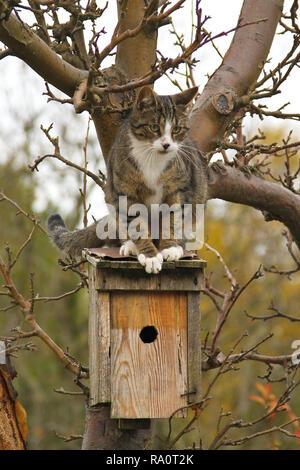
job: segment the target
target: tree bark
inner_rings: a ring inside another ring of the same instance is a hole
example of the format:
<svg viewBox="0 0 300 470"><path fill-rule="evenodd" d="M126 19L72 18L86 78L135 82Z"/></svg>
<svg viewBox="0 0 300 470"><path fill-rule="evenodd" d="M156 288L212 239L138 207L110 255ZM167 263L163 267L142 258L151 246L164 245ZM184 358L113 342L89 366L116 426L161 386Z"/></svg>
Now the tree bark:
<svg viewBox="0 0 300 470"><path fill-rule="evenodd" d="M204 153L212 150L223 136L227 127L234 119L237 111L241 107L240 98L245 95L257 79L267 58L281 14L284 0L244 0L239 19L240 24L254 22L258 20L267 19L266 21L244 27L236 30L231 44L220 67L214 72L197 101L192 114L190 135Z"/></svg>
<svg viewBox="0 0 300 470"><path fill-rule="evenodd" d="M11 368L6 364L0 364L0 450L25 450L26 448L18 420L16 409L16 405L18 406L18 410L23 409L17 399L17 394L12 384Z"/></svg>
<svg viewBox="0 0 300 470"><path fill-rule="evenodd" d="M237 112L243 104L242 99L255 83L267 58L281 14L284 0L245 0L241 11L239 20L240 24L247 22L253 22L266 18L266 21L251 25L237 30L221 65L211 77L197 101L192 113L190 135L203 152L211 151L223 136L227 127L234 119ZM231 202L247 205L269 213L269 219L279 220L287 226L300 249L300 197L276 183L269 182L253 175L246 177L240 170L222 165L214 165L209 168L209 199L217 198Z"/></svg>
<svg viewBox="0 0 300 470"><path fill-rule="evenodd" d="M125 40L120 43L117 48L116 61L116 70L121 72L126 76L128 80L141 76L149 71L154 63L156 56L157 32L150 27L144 29L136 36ZM120 124L116 115L107 115L99 113L93 116L94 123L103 154L105 161L112 145ZM121 33L127 30L132 30L139 24L143 17L145 4L140 0L129 0L125 2L117 2L118 10L119 32ZM122 4L127 8L123 10Z"/></svg>
<svg viewBox="0 0 300 470"><path fill-rule="evenodd" d="M276 183L269 182L261 178L254 175L249 176L234 168L226 166L222 164L214 164L209 169L209 199L216 198L236 203L247 205L260 210L266 212L268 216L268 220L277 220L283 223L290 230L291 234L300 249L300 197L289 190Z"/></svg>
<svg viewBox="0 0 300 470"><path fill-rule="evenodd" d="M110 418L110 405L105 405L103 406L87 408L86 417L85 429L83 441L82 450L142 450L147 447L151 438L151 429L120 430L118 427L118 421L120 420Z"/></svg>
<svg viewBox="0 0 300 470"><path fill-rule="evenodd" d="M12 13L7 20L1 20L0 25L0 41L4 43L12 52L17 57L21 59L26 63L45 80L63 92L72 97L76 88L83 79L87 78L87 71L81 70L71 65L65 61L57 54L25 24L20 22Z"/></svg>
<svg viewBox="0 0 300 470"><path fill-rule="evenodd" d="M117 49L116 66L121 69L126 76L130 79L140 77L149 71L154 63L156 58L157 32L152 26L148 26L147 28L142 30L137 36L127 39L119 44ZM122 9L122 2L118 2L118 10L120 25L120 33L129 29L134 29L143 18L145 5L143 1L137 0L128 0L128 2L123 2L126 6L126 13Z"/></svg>

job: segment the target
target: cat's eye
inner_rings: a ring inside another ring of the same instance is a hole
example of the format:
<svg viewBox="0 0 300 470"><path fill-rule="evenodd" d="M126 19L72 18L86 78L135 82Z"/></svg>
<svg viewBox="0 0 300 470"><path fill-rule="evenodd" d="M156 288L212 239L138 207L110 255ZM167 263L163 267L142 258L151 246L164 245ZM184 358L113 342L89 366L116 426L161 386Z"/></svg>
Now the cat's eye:
<svg viewBox="0 0 300 470"><path fill-rule="evenodd" d="M152 124L149 126L151 131L157 133L155 132L159 132L160 128L161 127L157 124Z"/></svg>
<svg viewBox="0 0 300 470"><path fill-rule="evenodd" d="M174 126L172 130L173 133L176 134L180 132L181 130L182 129L178 126Z"/></svg>

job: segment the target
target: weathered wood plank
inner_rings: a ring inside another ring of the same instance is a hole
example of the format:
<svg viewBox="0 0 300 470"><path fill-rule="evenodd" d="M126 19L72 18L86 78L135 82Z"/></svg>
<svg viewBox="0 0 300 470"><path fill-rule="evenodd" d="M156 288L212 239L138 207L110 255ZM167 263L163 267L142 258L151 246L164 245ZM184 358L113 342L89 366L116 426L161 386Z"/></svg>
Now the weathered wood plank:
<svg viewBox="0 0 300 470"><path fill-rule="evenodd" d="M149 275L144 270L122 269L118 270L100 267L97 281L96 288L102 291L113 291L118 290L127 291L199 291L202 283L203 275L203 270L200 268L163 271L158 274Z"/></svg>
<svg viewBox="0 0 300 470"><path fill-rule="evenodd" d="M99 258L95 256L92 256L84 251L83 252L83 256L88 262L94 266L99 268L124 269L144 270L144 267L135 259L130 260L114 259ZM173 270L179 268L201 268L203 269L206 265L206 261L201 259L182 259L177 261L164 261L162 268L164 270Z"/></svg>
<svg viewBox="0 0 300 470"><path fill-rule="evenodd" d="M96 288L98 274L97 269L89 264L89 359L90 381L90 405L95 405L99 403L108 403L111 401L110 386L110 294L107 292L99 292Z"/></svg>
<svg viewBox="0 0 300 470"><path fill-rule="evenodd" d="M188 352L187 354L188 358L188 393L189 391L188 399L189 403L199 402L201 398L201 326L200 303L200 292L189 292L187 295L187 306Z"/></svg>
<svg viewBox="0 0 300 470"><path fill-rule="evenodd" d="M167 418L177 409L187 404L186 403L187 381L186 339L186 315L187 303L186 294L181 292L158 293L144 292L111 292L112 329L111 334L111 359L112 363L111 378L111 392L112 402L111 417L116 418ZM154 326L158 334L154 342L144 343L140 337L140 333L144 326ZM180 411L177 417L184 416L186 412Z"/></svg>

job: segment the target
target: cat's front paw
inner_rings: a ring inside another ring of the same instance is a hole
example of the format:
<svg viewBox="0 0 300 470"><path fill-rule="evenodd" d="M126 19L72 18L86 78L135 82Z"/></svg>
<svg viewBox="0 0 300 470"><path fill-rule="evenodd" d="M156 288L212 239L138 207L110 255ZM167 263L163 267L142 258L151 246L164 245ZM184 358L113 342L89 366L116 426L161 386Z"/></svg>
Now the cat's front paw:
<svg viewBox="0 0 300 470"><path fill-rule="evenodd" d="M162 255L164 260L169 261L176 261L180 259L183 255L183 249L182 247L178 245L179 246L174 246L167 248L163 249L161 252Z"/></svg>
<svg viewBox="0 0 300 470"><path fill-rule="evenodd" d="M131 255L136 256L137 254L137 250L135 244L131 240L127 240L120 248L120 255L125 256L129 256Z"/></svg>
<svg viewBox="0 0 300 470"><path fill-rule="evenodd" d="M154 257L147 257L143 254L139 254L138 257L138 261L139 261L141 265L145 267L145 271L150 274L152 273L156 274L161 271L162 267L163 260L163 256L159 253Z"/></svg>

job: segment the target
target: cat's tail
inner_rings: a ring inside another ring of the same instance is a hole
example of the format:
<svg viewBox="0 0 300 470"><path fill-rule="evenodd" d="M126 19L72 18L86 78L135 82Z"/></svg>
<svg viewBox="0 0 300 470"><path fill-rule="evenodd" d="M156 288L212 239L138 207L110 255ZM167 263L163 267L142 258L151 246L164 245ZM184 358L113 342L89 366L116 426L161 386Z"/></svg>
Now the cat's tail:
<svg viewBox="0 0 300 470"><path fill-rule="evenodd" d="M53 214L48 219L47 227L49 236L55 246L57 247L66 254L72 257L80 257L84 248L94 248L103 246L106 241L98 239L96 232L97 222L81 230L70 231L67 229L63 219L59 214Z"/></svg>

